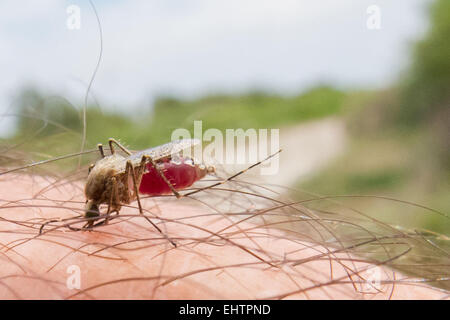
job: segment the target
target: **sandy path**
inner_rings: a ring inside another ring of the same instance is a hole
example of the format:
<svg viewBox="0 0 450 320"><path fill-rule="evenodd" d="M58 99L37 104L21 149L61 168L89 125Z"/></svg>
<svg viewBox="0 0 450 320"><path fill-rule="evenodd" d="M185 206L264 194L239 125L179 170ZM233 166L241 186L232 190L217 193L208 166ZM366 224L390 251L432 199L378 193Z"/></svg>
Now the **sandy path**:
<svg viewBox="0 0 450 320"><path fill-rule="evenodd" d="M346 136L344 124L342 120L335 118L329 118L321 120L315 121L291 127L280 129L280 145L283 149L280 159L280 167L279 172L276 176L268 177L272 183L288 186L291 186L297 182L318 171L343 151L346 145Z"/></svg>
<svg viewBox="0 0 450 320"><path fill-rule="evenodd" d="M344 122L341 119L332 117L288 127L280 128L280 141L279 146L283 150L279 156L279 168L275 174L267 175L262 174L262 167L251 170L244 178L248 181L275 184L282 186L293 186L300 181L315 173L337 156L342 153L346 146L347 139ZM233 173L245 168L250 164L235 166L227 166L227 172ZM248 153L249 151L242 148L238 148L237 152ZM276 150L272 147L271 153Z"/></svg>

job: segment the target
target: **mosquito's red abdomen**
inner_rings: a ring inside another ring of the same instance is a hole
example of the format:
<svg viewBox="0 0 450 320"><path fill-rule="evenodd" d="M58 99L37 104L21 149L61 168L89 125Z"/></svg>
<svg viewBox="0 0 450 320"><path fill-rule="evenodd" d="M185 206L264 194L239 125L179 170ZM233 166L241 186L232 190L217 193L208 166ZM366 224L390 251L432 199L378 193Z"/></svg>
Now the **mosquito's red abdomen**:
<svg viewBox="0 0 450 320"><path fill-rule="evenodd" d="M181 158L176 162L172 161L168 161L158 164L159 168L164 172L165 177L169 180L176 190L181 190L191 186L195 182L205 176L208 170L204 165L194 164L190 158ZM169 187L154 168L149 164L147 164L147 168L148 172L143 175L139 188L139 192L143 194L153 195L154 196L168 194L172 193Z"/></svg>

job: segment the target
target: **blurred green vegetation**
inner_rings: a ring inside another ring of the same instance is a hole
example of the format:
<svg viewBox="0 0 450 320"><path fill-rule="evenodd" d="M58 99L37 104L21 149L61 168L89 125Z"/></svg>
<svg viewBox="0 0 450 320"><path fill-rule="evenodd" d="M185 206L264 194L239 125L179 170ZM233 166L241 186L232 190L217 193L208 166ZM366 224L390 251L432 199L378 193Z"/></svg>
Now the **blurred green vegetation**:
<svg viewBox="0 0 450 320"><path fill-rule="evenodd" d="M344 155L308 181L300 184L302 189L322 194L338 194L383 195L406 200L428 206L446 213L450 213L450 41L450 0L437 0L430 8L430 28L424 38L416 43L412 51L411 63L403 78L395 85L387 89L364 93L346 118L351 138L350 146ZM410 207L407 215L403 215L402 224L414 221L411 227L420 227L450 235L450 224L449 219L436 215L428 215L422 208ZM391 209L386 203L382 210L371 200L363 198L357 202L366 211L372 210L394 219L404 213L398 211L398 206L391 202Z"/></svg>
<svg viewBox="0 0 450 320"><path fill-rule="evenodd" d="M172 130L184 127L192 132L194 120L203 120L203 130L214 128L221 130L228 128L266 128L279 127L325 116L338 114L342 111L346 94L329 86L319 86L297 96L287 97L259 92L236 96L213 95L194 100L186 101L170 97L159 97L152 108L130 114L123 114L105 111L92 106L87 107L87 148L91 148L100 142L105 143L109 137L119 138L134 149L141 149L170 141ZM16 108L19 112L17 132L12 141L22 141L26 139L29 143L23 146L35 150L41 145L48 153L76 152L81 144L81 134L83 125L81 108L72 106L69 102L61 98L40 93L34 89L29 88L22 91L16 100Z"/></svg>
<svg viewBox="0 0 450 320"><path fill-rule="evenodd" d="M450 1L440 0L435 2L430 9L430 18L431 24L427 35L422 40L417 43L413 49L412 62L400 95L399 107L397 115L399 122L403 123L409 126L414 126L432 121L436 118L446 116L445 123L448 129L450 122L449 118L450 94L450 45L449 41L450 33Z"/></svg>

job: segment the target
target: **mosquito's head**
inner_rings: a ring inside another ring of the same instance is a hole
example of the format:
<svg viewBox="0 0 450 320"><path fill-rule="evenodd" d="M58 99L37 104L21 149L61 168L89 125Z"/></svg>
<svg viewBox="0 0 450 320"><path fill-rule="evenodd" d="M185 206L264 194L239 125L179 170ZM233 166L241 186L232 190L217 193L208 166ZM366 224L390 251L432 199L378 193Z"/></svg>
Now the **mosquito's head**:
<svg viewBox="0 0 450 320"><path fill-rule="evenodd" d="M88 218L96 217L100 215L99 208L97 204L92 200L88 200L85 207L85 217Z"/></svg>

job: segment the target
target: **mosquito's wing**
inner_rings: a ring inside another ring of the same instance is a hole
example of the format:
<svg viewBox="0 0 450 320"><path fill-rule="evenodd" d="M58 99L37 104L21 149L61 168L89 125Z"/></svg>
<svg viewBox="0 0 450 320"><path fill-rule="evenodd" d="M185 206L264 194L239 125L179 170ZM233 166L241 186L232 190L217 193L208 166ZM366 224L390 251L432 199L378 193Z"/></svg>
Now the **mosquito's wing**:
<svg viewBox="0 0 450 320"><path fill-rule="evenodd" d="M179 153L185 149L189 148L196 145L200 143L200 140L196 139L184 139L180 140L177 140L155 147L143 150L135 153L129 156L126 160L131 160L134 165L139 165L143 156L146 155L151 157L155 161L157 161Z"/></svg>

